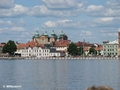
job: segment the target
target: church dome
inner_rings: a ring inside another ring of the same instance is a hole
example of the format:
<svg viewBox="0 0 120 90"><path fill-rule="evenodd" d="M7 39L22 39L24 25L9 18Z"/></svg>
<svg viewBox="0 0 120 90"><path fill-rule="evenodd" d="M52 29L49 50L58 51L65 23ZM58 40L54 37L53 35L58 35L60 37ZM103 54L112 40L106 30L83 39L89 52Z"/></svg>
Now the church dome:
<svg viewBox="0 0 120 90"><path fill-rule="evenodd" d="M64 32L62 30L60 34L61 37L64 36Z"/></svg>
<svg viewBox="0 0 120 90"><path fill-rule="evenodd" d="M57 39L60 39L60 35L58 35Z"/></svg>
<svg viewBox="0 0 120 90"><path fill-rule="evenodd" d="M47 30L44 34L46 36L48 36Z"/></svg>
<svg viewBox="0 0 120 90"><path fill-rule="evenodd" d="M39 36L39 34L37 30L34 36L36 38L40 37Z"/></svg>
<svg viewBox="0 0 120 90"><path fill-rule="evenodd" d="M56 35L54 31L54 29L51 34L51 37L56 37Z"/></svg>
<svg viewBox="0 0 120 90"><path fill-rule="evenodd" d="M51 34L51 35L55 35L54 29Z"/></svg>

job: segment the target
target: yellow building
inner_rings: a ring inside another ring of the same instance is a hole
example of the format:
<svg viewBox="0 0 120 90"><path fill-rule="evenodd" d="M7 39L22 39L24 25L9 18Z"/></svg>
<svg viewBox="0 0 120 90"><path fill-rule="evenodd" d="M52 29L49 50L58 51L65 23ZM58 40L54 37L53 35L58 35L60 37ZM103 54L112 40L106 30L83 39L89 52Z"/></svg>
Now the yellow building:
<svg viewBox="0 0 120 90"><path fill-rule="evenodd" d="M33 37L33 41L40 44L50 44L56 41L63 40L67 40L68 39L67 35L63 33L63 31L58 35L55 34L54 30L53 30L50 36L49 36L47 32L43 33L45 34L39 35L38 31L36 31L35 35Z"/></svg>

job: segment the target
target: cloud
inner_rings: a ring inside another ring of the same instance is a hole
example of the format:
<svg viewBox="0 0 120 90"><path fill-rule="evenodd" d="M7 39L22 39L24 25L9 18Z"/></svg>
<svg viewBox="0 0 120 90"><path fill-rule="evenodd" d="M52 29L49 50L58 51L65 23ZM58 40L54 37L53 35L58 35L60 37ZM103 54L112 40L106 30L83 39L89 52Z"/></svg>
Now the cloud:
<svg viewBox="0 0 120 90"><path fill-rule="evenodd" d="M107 27L111 28L115 28L114 29L119 27L120 17L104 17L102 18L95 18L91 23L91 24L93 27L97 27L101 28L106 27L107 29Z"/></svg>
<svg viewBox="0 0 120 90"><path fill-rule="evenodd" d="M93 21L96 23L109 23L113 21L115 19L112 17L107 17L103 18L98 18Z"/></svg>
<svg viewBox="0 0 120 90"><path fill-rule="evenodd" d="M92 32L88 31L81 31L79 35L81 37L91 37L92 36Z"/></svg>
<svg viewBox="0 0 120 90"><path fill-rule="evenodd" d="M62 28L77 28L75 29L80 28L84 28L89 24L84 22L86 21L75 21L66 19L64 20L50 21L45 22L42 26L42 27L47 28L53 28L57 27Z"/></svg>
<svg viewBox="0 0 120 90"><path fill-rule="evenodd" d="M0 28L0 33L8 32L9 29L6 27L4 28Z"/></svg>
<svg viewBox="0 0 120 90"><path fill-rule="evenodd" d="M7 9L13 7L14 7L14 0L0 0L0 9Z"/></svg>
<svg viewBox="0 0 120 90"><path fill-rule="evenodd" d="M29 13L31 16L38 17L68 17L77 16L78 14L79 13L83 11L83 3L76 2L76 0L56 0L58 1L54 0L42 0L44 4L40 6L34 6Z"/></svg>
<svg viewBox="0 0 120 90"><path fill-rule="evenodd" d="M99 5L89 5L86 9L87 14L92 16L96 16L109 17L119 17L120 15L120 1L108 1L105 6Z"/></svg>
<svg viewBox="0 0 120 90"><path fill-rule="evenodd" d="M21 5L14 4L16 5L12 8L8 9L0 9L0 14L1 12L0 17L6 18L4 17L19 17L27 15L27 14L29 10L27 7L24 7Z"/></svg>
<svg viewBox="0 0 120 90"><path fill-rule="evenodd" d="M72 13L76 11L68 10L61 10L63 11L56 10L56 11L48 9L46 6L42 5L43 6L37 6L33 7L30 13L28 13L32 16L37 17L67 17L76 16L76 13Z"/></svg>
<svg viewBox="0 0 120 90"><path fill-rule="evenodd" d="M24 20L24 19L21 18L18 22L18 25L23 26L27 25L26 24Z"/></svg>
<svg viewBox="0 0 120 90"><path fill-rule="evenodd" d="M47 8L52 9L62 10L65 9L63 10L68 9L73 9L77 8L78 4L79 3L75 1L77 0L42 0L44 4L45 4Z"/></svg>
<svg viewBox="0 0 120 90"><path fill-rule="evenodd" d="M88 12L98 12L104 9L105 8L101 5L95 6L97 5L89 5L86 10Z"/></svg>
<svg viewBox="0 0 120 90"><path fill-rule="evenodd" d="M37 27L37 28L34 29L34 31L39 31L41 29Z"/></svg>
<svg viewBox="0 0 120 90"><path fill-rule="evenodd" d="M6 21L0 20L0 26L7 25L5 26L10 25L10 26L14 24L10 21Z"/></svg>
<svg viewBox="0 0 120 90"><path fill-rule="evenodd" d="M25 31L25 28L19 27L13 27L9 30L14 31Z"/></svg>
<svg viewBox="0 0 120 90"><path fill-rule="evenodd" d="M0 16L1 18L10 17L10 18L13 17L11 18L16 17L23 17L27 15L29 16L38 17L70 17L79 15L79 13L83 11L83 4L82 2L78 2L75 0L56 0L58 1L54 0L42 0L43 2L43 4L41 5L36 6L29 8L31 7L23 7L22 5L14 4L14 3L13 0L3 0L0 2L5 1L7 2L5 3L13 3L14 5L13 6L6 9L7 8L0 8L0 14L1 12ZM8 4L10 5L12 4Z"/></svg>

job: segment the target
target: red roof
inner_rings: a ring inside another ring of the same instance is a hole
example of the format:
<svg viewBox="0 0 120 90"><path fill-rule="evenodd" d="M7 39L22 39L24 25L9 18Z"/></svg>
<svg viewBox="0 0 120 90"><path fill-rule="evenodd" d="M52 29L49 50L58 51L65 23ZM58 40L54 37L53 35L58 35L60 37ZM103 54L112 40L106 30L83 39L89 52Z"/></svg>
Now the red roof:
<svg viewBox="0 0 120 90"><path fill-rule="evenodd" d="M57 41L53 44L55 44L55 46L59 46L62 47L67 46L71 43L70 42L69 40L59 40L61 41Z"/></svg>
<svg viewBox="0 0 120 90"><path fill-rule="evenodd" d="M43 47L45 45L41 44L37 44L37 43L33 41L29 41L25 44L21 43L17 45L17 47L18 49L30 47L35 47L36 46Z"/></svg>
<svg viewBox="0 0 120 90"><path fill-rule="evenodd" d="M2 47L7 43L2 43L1 42L0 47Z"/></svg>

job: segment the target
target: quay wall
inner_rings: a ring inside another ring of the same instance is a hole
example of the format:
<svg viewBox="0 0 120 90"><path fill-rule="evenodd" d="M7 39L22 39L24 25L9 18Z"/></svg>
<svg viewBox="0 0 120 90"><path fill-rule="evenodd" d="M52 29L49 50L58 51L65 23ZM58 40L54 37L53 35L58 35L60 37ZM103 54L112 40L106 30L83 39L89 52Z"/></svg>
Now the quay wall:
<svg viewBox="0 0 120 90"><path fill-rule="evenodd" d="M26 58L24 59L33 60L48 60L52 59L57 60L66 60L64 59L69 60L73 59L80 60L85 60L89 59L92 60L90 59L99 60L119 60L120 58L118 57L36 57L32 58L28 57L30 58Z"/></svg>
<svg viewBox="0 0 120 90"><path fill-rule="evenodd" d="M52 60L50 59L57 60L73 60L71 59L78 60L87 60L87 59L91 60L95 59L93 60L119 60L120 58L120 57L0 57L0 60Z"/></svg>

